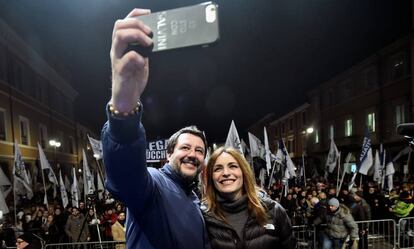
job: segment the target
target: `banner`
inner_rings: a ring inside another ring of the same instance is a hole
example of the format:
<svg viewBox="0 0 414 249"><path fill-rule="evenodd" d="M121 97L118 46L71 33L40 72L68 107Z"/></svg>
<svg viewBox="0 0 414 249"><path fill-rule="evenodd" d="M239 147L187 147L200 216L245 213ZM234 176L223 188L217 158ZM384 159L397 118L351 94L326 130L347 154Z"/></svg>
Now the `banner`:
<svg viewBox="0 0 414 249"><path fill-rule="evenodd" d="M168 139L161 139L159 140L151 141L147 143L146 155L147 161L148 162L158 162L163 161L167 159L167 143Z"/></svg>

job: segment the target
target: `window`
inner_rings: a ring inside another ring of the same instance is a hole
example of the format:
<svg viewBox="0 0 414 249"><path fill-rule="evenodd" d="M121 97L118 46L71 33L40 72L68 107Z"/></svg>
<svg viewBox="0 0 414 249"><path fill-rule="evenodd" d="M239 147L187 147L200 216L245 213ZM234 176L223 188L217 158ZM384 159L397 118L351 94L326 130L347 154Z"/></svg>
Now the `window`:
<svg viewBox="0 0 414 249"><path fill-rule="evenodd" d="M367 127L369 132L375 132L375 114L373 111L372 113L368 113L367 118Z"/></svg>
<svg viewBox="0 0 414 249"><path fill-rule="evenodd" d="M20 132L20 134L21 144L25 145L29 145L30 141L29 140L29 120L26 118L22 116L19 116Z"/></svg>
<svg viewBox="0 0 414 249"><path fill-rule="evenodd" d="M400 104L402 105L397 105L395 108L396 112L395 110L395 121L396 125L397 125L401 124L405 122L405 108L404 104Z"/></svg>
<svg viewBox="0 0 414 249"><path fill-rule="evenodd" d="M293 129L293 119L292 117L289 121L289 131L292 131Z"/></svg>
<svg viewBox="0 0 414 249"><path fill-rule="evenodd" d="M0 140L6 140L6 121L5 119L6 115L4 110L2 109L0 109Z"/></svg>
<svg viewBox="0 0 414 249"><path fill-rule="evenodd" d="M39 124L39 142L42 148L45 149L47 144L48 139L47 132L47 127L45 125L41 124Z"/></svg>
<svg viewBox="0 0 414 249"><path fill-rule="evenodd" d="M315 129L315 144L318 144L319 142L319 133L318 129Z"/></svg>
<svg viewBox="0 0 414 249"><path fill-rule="evenodd" d="M352 119L349 119L345 120L345 137L353 136L352 135Z"/></svg>
<svg viewBox="0 0 414 249"><path fill-rule="evenodd" d="M330 125L329 126L329 138L332 139L334 138L334 125L332 124Z"/></svg>
<svg viewBox="0 0 414 249"><path fill-rule="evenodd" d="M281 126L281 133L284 134L285 132L285 125L282 121Z"/></svg>

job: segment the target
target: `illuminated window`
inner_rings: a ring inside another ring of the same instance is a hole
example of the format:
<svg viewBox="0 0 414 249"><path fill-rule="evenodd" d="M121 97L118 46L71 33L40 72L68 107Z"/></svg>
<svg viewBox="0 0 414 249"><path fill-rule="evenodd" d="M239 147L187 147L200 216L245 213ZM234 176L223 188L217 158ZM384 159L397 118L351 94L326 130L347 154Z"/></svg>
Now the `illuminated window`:
<svg viewBox="0 0 414 249"><path fill-rule="evenodd" d="M404 104L400 104L402 105L397 105L395 109L395 119L396 125L397 125L401 124L405 122L405 109Z"/></svg>
<svg viewBox="0 0 414 249"><path fill-rule="evenodd" d="M369 132L375 132L375 114L373 111L372 113L368 113L367 118L367 127Z"/></svg>
<svg viewBox="0 0 414 249"><path fill-rule="evenodd" d="M345 137L353 136L352 135L352 119L347 119L345 122Z"/></svg>
<svg viewBox="0 0 414 249"><path fill-rule="evenodd" d="M20 133L21 144L25 145L29 145L30 141L29 140L29 121L27 118L20 116L19 115Z"/></svg>

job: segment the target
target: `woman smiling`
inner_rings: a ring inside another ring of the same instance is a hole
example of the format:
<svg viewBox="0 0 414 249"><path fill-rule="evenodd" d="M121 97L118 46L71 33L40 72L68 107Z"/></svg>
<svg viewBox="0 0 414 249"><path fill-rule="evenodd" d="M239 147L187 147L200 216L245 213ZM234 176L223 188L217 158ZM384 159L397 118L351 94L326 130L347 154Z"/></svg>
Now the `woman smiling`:
<svg viewBox="0 0 414 249"><path fill-rule="evenodd" d="M256 186L254 177L250 166L244 157L235 149L231 147L220 147L212 153L206 168L206 183L204 203L202 208L204 215L212 249L252 248L256 249L279 248L296 248L296 242L292 232L292 227L288 216L282 206L272 200L262 191Z"/></svg>

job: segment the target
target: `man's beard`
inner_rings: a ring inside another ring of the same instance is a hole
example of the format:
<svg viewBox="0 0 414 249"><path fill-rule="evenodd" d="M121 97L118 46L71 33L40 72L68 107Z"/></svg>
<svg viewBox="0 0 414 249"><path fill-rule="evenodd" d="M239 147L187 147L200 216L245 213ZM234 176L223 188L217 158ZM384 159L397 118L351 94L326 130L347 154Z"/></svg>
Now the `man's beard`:
<svg viewBox="0 0 414 249"><path fill-rule="evenodd" d="M201 163L197 158L185 157L186 158L182 158L177 165L173 165L173 166L178 174L183 180L184 182L189 184L195 181L201 171ZM185 175L181 170L181 164L183 164L184 163L190 163L194 165L197 169L195 174L193 176Z"/></svg>

